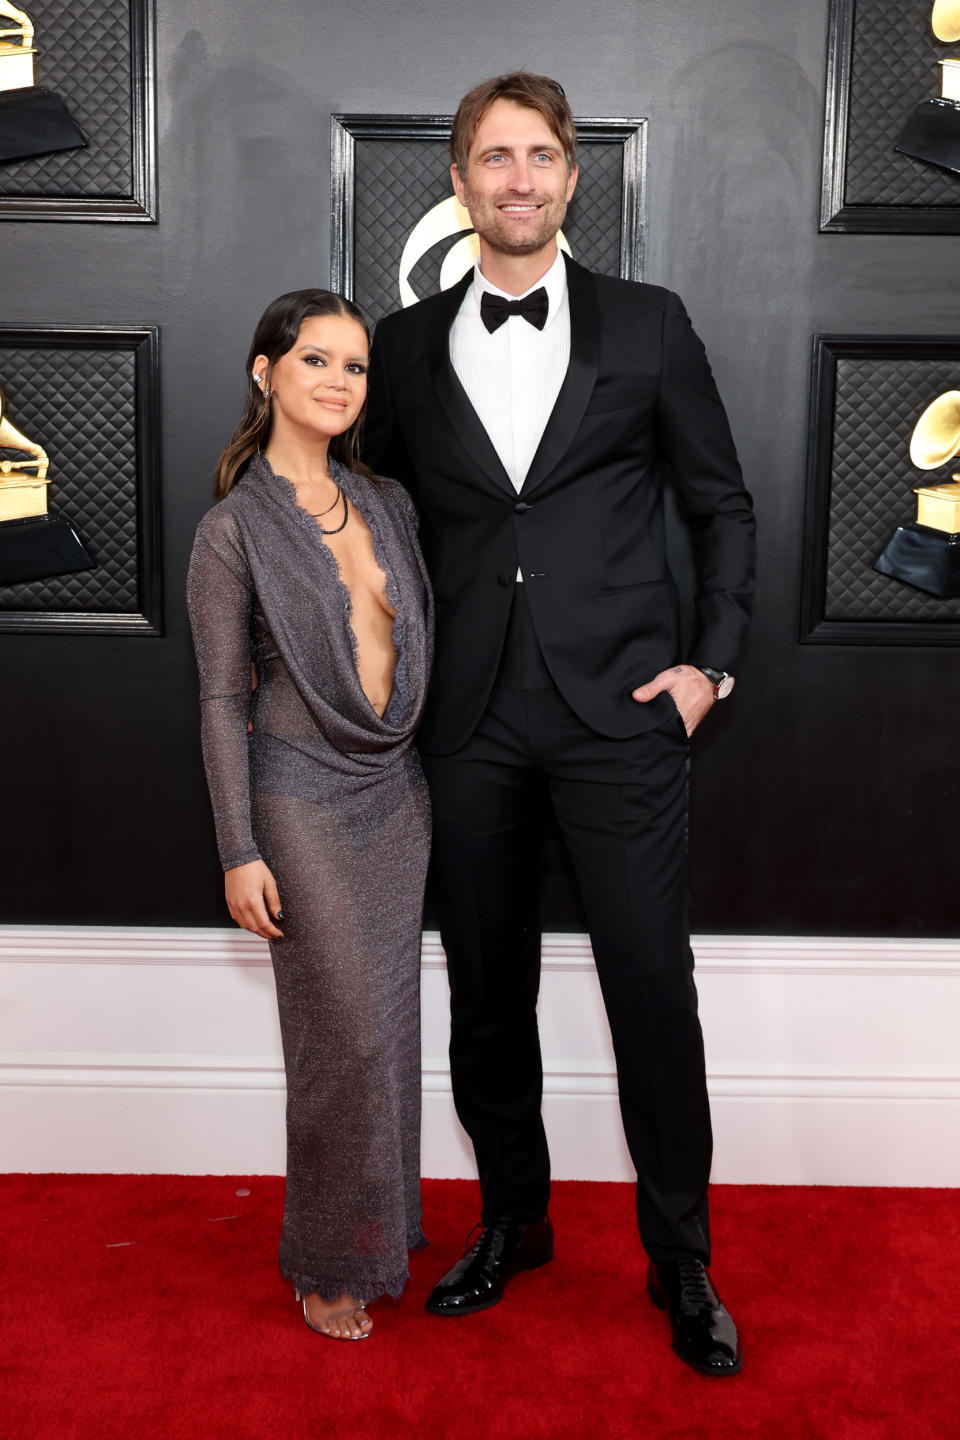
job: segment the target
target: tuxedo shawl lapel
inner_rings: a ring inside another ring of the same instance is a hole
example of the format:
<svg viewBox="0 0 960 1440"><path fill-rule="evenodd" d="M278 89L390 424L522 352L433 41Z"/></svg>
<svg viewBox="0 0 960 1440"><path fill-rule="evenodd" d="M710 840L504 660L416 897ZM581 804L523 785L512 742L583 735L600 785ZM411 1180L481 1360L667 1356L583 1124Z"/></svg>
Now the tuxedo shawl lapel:
<svg viewBox="0 0 960 1440"><path fill-rule="evenodd" d="M495 483L515 498L516 492L489 436L454 370L449 353L449 336L451 327L473 278L472 268L461 282L442 295L442 302L433 306L432 327L428 339L428 363L432 382L440 402L473 468L481 473L484 479Z"/></svg>
<svg viewBox="0 0 960 1440"><path fill-rule="evenodd" d="M600 324L599 306L595 283L589 271L566 258L571 338L571 350L569 366L555 404L520 492L525 497L549 475L566 453L577 431L596 382L599 360Z"/></svg>

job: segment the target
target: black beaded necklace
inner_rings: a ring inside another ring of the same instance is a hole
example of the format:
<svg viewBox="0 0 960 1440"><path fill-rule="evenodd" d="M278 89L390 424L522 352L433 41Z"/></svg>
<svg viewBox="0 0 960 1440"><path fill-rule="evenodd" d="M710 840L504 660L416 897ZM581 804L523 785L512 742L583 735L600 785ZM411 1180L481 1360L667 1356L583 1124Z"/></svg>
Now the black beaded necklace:
<svg viewBox="0 0 960 1440"><path fill-rule="evenodd" d="M341 532L346 526L349 517L348 500L342 487L337 483L337 496L331 506L321 512L309 512L313 518L317 519L327 514L342 500L344 509L344 517L340 525L332 529L319 528L321 535L333 535Z"/></svg>
<svg viewBox="0 0 960 1440"><path fill-rule="evenodd" d="M346 526L349 516L349 509L346 495L342 486L336 477L340 470L330 456L331 460L329 468L329 477L336 486L337 493L331 505L320 512L307 512L316 520L329 513L342 501L344 509L344 517L340 525L332 529L327 529L318 525L321 535L333 535L341 532Z"/></svg>

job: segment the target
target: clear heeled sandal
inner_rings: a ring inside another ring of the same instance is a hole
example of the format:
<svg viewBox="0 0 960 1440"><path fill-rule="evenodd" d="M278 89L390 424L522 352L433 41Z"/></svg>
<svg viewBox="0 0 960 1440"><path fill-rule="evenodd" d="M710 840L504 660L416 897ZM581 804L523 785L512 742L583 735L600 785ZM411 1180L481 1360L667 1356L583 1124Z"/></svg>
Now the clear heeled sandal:
<svg viewBox="0 0 960 1440"><path fill-rule="evenodd" d="M332 1334L328 1331L314 1324L310 1319L307 1308L307 1297L302 1295L298 1288L294 1286L295 1303L302 1304L304 1318L307 1325L311 1330L333 1340L364 1340L370 1337L372 1329L362 1331L358 1334L349 1336L338 1334ZM368 1320L362 1300L352 1312L354 1317L361 1316Z"/></svg>

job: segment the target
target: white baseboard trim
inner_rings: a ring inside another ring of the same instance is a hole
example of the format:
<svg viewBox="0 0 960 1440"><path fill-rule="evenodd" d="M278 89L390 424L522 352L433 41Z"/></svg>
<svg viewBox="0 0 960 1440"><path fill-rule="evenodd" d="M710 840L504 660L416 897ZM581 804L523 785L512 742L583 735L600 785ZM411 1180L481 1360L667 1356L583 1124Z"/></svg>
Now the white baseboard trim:
<svg viewBox="0 0 960 1440"><path fill-rule="evenodd" d="M283 1170L284 1077L276 1030L268 952L263 941L234 930L0 926L0 1169L275 1174ZM960 1064L952 1024L960 999L960 942L702 935L694 937L716 1141L714 1179L729 1182L960 1185ZM587 936L552 934L543 943L544 1110L556 1178L631 1179L619 1121L615 1073ZM446 1058L446 984L438 935L424 935L423 1169L428 1176L473 1176L473 1160L454 1114Z"/></svg>
<svg viewBox="0 0 960 1440"><path fill-rule="evenodd" d="M285 1091L283 1063L275 1056L98 1055L16 1052L0 1054L0 1088L35 1089L97 1089L185 1091ZM711 1100L719 1097L777 1100L960 1100L960 1070L927 1069L876 1074L854 1066L841 1074L828 1067L807 1066L786 1071L764 1065L747 1068L718 1067L707 1071ZM544 1065L544 1094L579 1099L617 1096L616 1072L613 1063L568 1062L561 1066ZM448 1061L428 1058L422 1062L422 1092L437 1095L452 1094Z"/></svg>
<svg viewBox="0 0 960 1440"><path fill-rule="evenodd" d="M912 974L960 975L960 939L906 940L864 937L739 936L700 934L692 938L697 970L721 974L750 973L785 974ZM0 926L0 964L27 961L33 963L270 966L267 943L241 930L175 927L84 927ZM583 934L545 933L541 944L543 970L594 969L590 939ZM426 931L423 938L422 961L424 968L444 968L445 959L438 931Z"/></svg>

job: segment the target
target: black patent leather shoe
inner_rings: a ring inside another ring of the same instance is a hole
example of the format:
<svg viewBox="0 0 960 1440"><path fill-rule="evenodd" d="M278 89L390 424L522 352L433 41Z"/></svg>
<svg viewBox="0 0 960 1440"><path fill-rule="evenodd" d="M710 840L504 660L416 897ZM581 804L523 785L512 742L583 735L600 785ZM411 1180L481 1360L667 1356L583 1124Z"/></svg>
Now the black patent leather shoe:
<svg viewBox="0 0 960 1440"><path fill-rule="evenodd" d="M692 1255L683 1254L667 1262L650 1264L648 1268L647 1287L649 1297L656 1306L668 1312L672 1333L674 1350L682 1360L703 1374L715 1376L736 1374L742 1366L742 1353L735 1324L712 1284L702 1261Z"/></svg>
<svg viewBox="0 0 960 1440"><path fill-rule="evenodd" d="M524 1224L508 1219L497 1219L484 1229L478 1241L440 1280L427 1299L425 1308L432 1314L450 1316L470 1314L491 1307L499 1302L510 1279L520 1271L536 1268L550 1261L554 1252L554 1232L547 1216L537 1222Z"/></svg>

